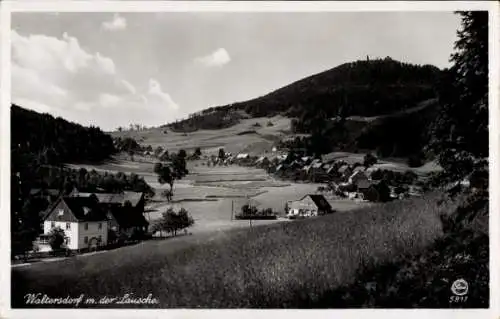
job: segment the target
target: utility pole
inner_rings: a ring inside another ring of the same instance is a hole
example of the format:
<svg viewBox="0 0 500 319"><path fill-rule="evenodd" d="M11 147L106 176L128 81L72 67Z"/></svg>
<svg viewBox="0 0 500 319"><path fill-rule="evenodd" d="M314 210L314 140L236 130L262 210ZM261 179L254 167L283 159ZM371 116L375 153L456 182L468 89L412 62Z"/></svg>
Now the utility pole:
<svg viewBox="0 0 500 319"><path fill-rule="evenodd" d="M233 220L234 206L234 200L232 200L231 203L231 221Z"/></svg>

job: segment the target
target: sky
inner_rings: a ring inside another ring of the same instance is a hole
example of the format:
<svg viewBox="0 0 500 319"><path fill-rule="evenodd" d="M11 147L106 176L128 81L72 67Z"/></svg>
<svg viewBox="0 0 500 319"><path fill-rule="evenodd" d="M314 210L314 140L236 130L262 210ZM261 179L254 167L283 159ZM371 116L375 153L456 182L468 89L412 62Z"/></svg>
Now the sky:
<svg viewBox="0 0 500 319"><path fill-rule="evenodd" d="M80 124L98 126L105 130L111 130L134 123L150 126L162 125L209 107L223 105L258 97L310 75L321 72L347 62L363 59L389 56L397 60L419 64L431 64L441 68L448 67L459 23L459 17L450 12L392 12L388 13L338 12L288 13L284 12L238 13L225 12L133 13L12 13L11 53L12 101L23 107L52 114Z"/></svg>

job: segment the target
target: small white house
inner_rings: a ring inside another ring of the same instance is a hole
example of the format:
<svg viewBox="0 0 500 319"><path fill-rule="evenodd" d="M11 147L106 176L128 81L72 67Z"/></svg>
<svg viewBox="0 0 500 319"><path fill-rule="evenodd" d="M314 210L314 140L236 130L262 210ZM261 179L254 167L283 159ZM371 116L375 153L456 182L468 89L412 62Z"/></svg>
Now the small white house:
<svg viewBox="0 0 500 319"><path fill-rule="evenodd" d="M108 227L108 219L104 211L100 208L98 200L94 194L88 197L60 197L48 212L44 220L44 233L37 242L39 251L51 251L50 246L48 244L48 235L54 227L58 227L64 231L65 237L64 247L74 250L94 248L107 245Z"/></svg>
<svg viewBox="0 0 500 319"><path fill-rule="evenodd" d="M292 201L288 202L288 209L287 216L288 218L307 217L322 215L331 213L333 210L329 202L325 199L323 195L313 194L309 194L296 201Z"/></svg>
<svg viewBox="0 0 500 319"><path fill-rule="evenodd" d="M241 153L237 155L236 158L237 159L245 159L249 158L249 154L245 153Z"/></svg>

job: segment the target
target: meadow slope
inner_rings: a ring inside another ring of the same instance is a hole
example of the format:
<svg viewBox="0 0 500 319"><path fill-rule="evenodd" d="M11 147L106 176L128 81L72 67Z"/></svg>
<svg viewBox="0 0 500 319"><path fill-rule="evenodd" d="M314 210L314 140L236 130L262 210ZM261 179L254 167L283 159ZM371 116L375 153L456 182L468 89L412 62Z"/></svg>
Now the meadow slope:
<svg viewBox="0 0 500 319"><path fill-rule="evenodd" d="M161 302L156 306L164 308L195 307L221 307L225 308L258 307L288 308L299 307L298 301L317 302L322 295L343 285L353 282L357 273L364 268L397 260L401 257L416 253L444 234L439 217L443 209L437 203L437 194L430 194L422 198L399 201L380 206L363 208L349 213L340 213L308 220L220 232L201 234L160 241L151 241L93 256L73 258L56 262L35 264L30 267L13 268L12 307L24 307L23 297L26 293L37 292L53 295L68 294L77 296L82 293L88 296L121 295L126 292L145 297L150 293ZM447 205L446 209L452 211L454 205Z"/></svg>

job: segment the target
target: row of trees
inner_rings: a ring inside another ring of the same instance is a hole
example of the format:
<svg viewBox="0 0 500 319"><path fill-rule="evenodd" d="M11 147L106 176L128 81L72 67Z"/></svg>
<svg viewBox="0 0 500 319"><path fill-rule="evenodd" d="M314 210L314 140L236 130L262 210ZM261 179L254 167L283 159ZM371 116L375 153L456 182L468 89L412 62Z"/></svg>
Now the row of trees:
<svg viewBox="0 0 500 319"><path fill-rule="evenodd" d="M175 132L192 132L201 129L213 130L214 129L221 129L229 127L239 123L241 116L237 113L233 112L229 112L225 110L218 110L210 112L206 112L202 114L192 114L189 118L169 124L170 129Z"/></svg>
<svg viewBox="0 0 500 319"><path fill-rule="evenodd" d="M30 110L24 109L16 105L12 105L11 110L11 123L12 129L11 140L13 160L11 162L15 165L39 165L48 164L53 165L61 163L89 161L100 161L108 158L116 152L111 136L105 133L100 129L96 127L85 127L81 125L67 121L59 117L55 118L48 114L41 114Z"/></svg>
<svg viewBox="0 0 500 319"><path fill-rule="evenodd" d="M185 229L194 225L194 220L184 208L182 208L177 212L174 211L173 208L169 208L168 210L163 213L161 218L154 223L150 229L154 232L160 232L160 236L162 236L163 232L170 233L174 236L176 236L178 231Z"/></svg>
<svg viewBox="0 0 500 319"><path fill-rule="evenodd" d="M134 124L130 123L128 129L130 131L138 131L147 130L148 128L147 126L139 124ZM125 127L120 126L116 129L119 133L120 132L127 130L127 127Z"/></svg>

